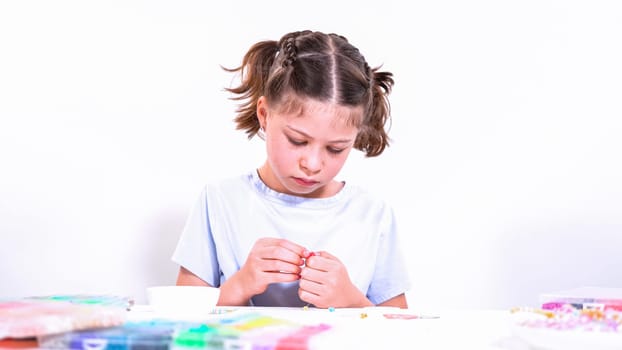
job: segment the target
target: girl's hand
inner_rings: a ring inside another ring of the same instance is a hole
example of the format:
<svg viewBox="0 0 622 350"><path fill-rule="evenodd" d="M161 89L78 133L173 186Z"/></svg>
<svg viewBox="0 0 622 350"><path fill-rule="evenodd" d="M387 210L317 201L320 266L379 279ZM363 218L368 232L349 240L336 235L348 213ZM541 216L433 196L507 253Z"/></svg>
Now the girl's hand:
<svg viewBox="0 0 622 350"><path fill-rule="evenodd" d="M302 269L300 282L299 297L304 301L321 308L336 307L357 307L374 306L357 287L352 284L346 269L342 262L334 256L326 252L322 252L314 253L306 258L306 266Z"/></svg>
<svg viewBox="0 0 622 350"><path fill-rule="evenodd" d="M262 238L256 241L248 256L246 261L234 275L222 285L221 294L228 296L219 301L219 305L242 305L247 304L250 298L265 291L269 284L283 282L292 282L300 279L301 266L304 262L302 258L306 252L305 248L301 246L284 239L274 238Z"/></svg>

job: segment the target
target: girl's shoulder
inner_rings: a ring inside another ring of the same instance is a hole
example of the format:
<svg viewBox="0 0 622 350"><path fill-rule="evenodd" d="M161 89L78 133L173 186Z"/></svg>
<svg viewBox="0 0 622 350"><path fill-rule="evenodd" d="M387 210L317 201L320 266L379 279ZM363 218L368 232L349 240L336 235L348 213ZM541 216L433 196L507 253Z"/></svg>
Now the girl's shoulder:
<svg viewBox="0 0 622 350"><path fill-rule="evenodd" d="M252 188L253 184L252 173L248 172L243 174L237 175L228 175L216 178L212 178L205 182L204 189L205 193L209 195L209 194L228 193L232 195L239 192L248 192Z"/></svg>
<svg viewBox="0 0 622 350"><path fill-rule="evenodd" d="M391 206L389 202L380 194L365 187L355 185L351 185L350 191L351 193L350 200L363 202L370 206L381 208L386 210L390 210Z"/></svg>

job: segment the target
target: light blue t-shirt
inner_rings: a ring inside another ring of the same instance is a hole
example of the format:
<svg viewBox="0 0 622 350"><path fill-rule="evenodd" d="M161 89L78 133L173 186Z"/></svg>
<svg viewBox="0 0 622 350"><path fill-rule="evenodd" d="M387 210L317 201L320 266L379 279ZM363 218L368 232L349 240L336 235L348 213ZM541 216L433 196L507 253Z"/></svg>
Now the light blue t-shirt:
<svg viewBox="0 0 622 350"><path fill-rule="evenodd" d="M256 241L264 237L284 238L305 247L310 251L325 251L337 257L345 266L353 284L369 298L372 303L378 304L406 292L411 286L400 247L393 209L385 203L360 188L347 184L336 195L326 198L306 198L276 192L265 185L255 171L247 174L206 185L189 216L172 258L174 262L187 269L212 286L218 287L240 269ZM265 292L252 298L251 303L256 306L277 306L296 307L306 305L298 296L298 282L271 284Z"/></svg>

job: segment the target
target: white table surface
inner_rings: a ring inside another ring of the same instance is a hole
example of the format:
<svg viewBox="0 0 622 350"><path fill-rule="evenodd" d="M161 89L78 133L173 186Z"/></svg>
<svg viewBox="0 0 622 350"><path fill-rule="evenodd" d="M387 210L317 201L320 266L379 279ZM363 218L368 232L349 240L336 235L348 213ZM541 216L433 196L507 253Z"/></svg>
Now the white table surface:
<svg viewBox="0 0 622 350"><path fill-rule="evenodd" d="M308 346L312 349L474 349L489 350L533 350L527 343L512 335L510 326L511 314L508 310L452 310L436 312L422 312L392 308L339 309L332 310L322 309L245 307L236 309L232 313L257 312L269 316L291 320L305 324L329 324L333 328L312 338ZM204 316L196 313L171 315L159 313L147 306L137 306L129 313L129 320L143 320L153 318L174 318L192 320L215 316ZM418 315L436 318L407 319L386 319L383 314L397 314ZM367 317L361 318L363 312Z"/></svg>
<svg viewBox="0 0 622 350"><path fill-rule="evenodd" d="M437 349L512 350L605 350L622 349L622 331L610 333L594 332L574 332L516 327L516 316L508 310L452 310L429 312L391 308L339 309L332 311L324 309L282 308L267 308L249 307L247 308L225 308L228 316L250 312L310 325L327 324L332 327L328 330L312 337L308 345L310 350L359 349ZM178 310L173 314L155 310L150 306L136 305L128 313L127 321L140 321L154 319L170 319L200 321L207 321L224 316L195 310L183 313ZM1 340L0 349L37 349L37 343L32 341L21 341ZM407 319L387 319L384 314L420 315L433 318ZM363 312L367 317L361 318ZM245 348L235 350L251 350Z"/></svg>

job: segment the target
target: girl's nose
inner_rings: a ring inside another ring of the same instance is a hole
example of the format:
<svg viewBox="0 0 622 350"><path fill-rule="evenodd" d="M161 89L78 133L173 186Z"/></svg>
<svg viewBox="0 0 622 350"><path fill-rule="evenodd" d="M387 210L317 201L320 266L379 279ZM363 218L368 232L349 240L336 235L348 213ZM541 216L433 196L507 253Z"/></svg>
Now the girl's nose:
<svg viewBox="0 0 622 350"><path fill-rule="evenodd" d="M314 150L309 150L303 154L300 160L300 164L304 171L308 174L315 174L321 170L323 164L323 160L320 151Z"/></svg>

